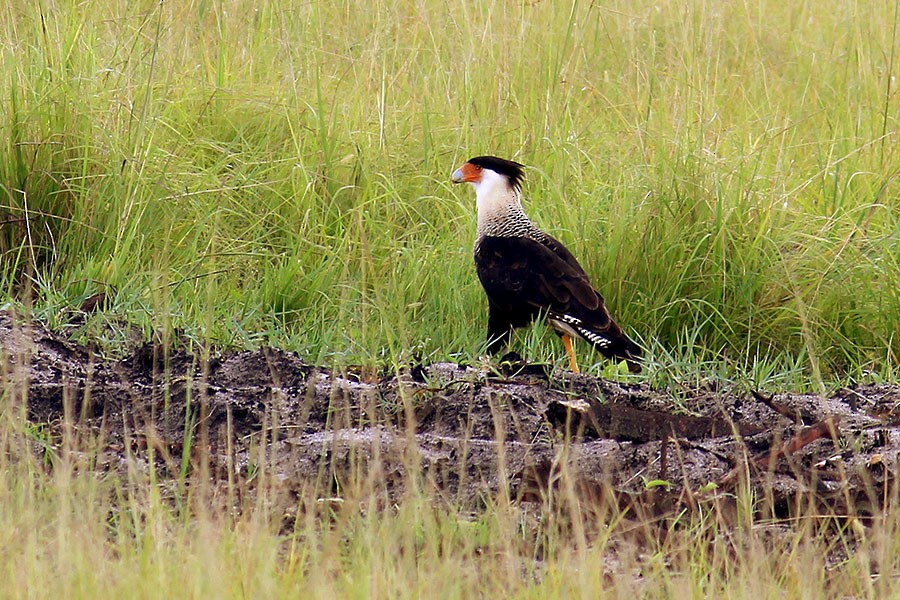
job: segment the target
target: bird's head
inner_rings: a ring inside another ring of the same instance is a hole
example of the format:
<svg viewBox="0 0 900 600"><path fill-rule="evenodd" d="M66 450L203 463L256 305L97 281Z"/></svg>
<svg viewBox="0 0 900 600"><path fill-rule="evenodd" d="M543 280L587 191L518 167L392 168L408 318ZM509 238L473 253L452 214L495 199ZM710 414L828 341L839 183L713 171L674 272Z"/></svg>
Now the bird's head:
<svg viewBox="0 0 900 600"><path fill-rule="evenodd" d="M475 188L477 193L500 186L515 191L520 191L522 182L524 178L524 166L520 163L491 156L480 156L469 160L453 173L451 178L454 183L471 183Z"/></svg>

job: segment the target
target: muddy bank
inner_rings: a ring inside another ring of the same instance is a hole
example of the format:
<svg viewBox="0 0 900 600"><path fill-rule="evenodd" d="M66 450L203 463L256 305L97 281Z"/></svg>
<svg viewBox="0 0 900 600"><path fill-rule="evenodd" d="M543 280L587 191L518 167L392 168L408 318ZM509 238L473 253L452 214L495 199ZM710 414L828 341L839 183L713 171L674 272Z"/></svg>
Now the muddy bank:
<svg viewBox="0 0 900 600"><path fill-rule="evenodd" d="M187 440L190 454L204 456L213 480L247 479L264 469L289 493L337 496L363 481L389 498L401 491L410 469L421 470L437 495L472 508L501 491L528 501L549 492L563 469L573 476L579 494L668 513L728 491L745 476L775 516L787 516L800 497L814 496L827 510L843 514L871 514L892 494L900 441L900 386L868 385L842 390L827 399L812 395L749 393L726 389L678 390L678 397L641 385L622 385L590 376L530 367L499 372L447 363L412 367L399 374L353 371L338 373L303 363L295 354L272 349L225 353L204 359L198 354L146 344L122 360L107 360L40 325L15 322L10 313L0 313L0 370L7 409L58 430L64 421L102 441L96 469L119 470L127 460L147 460L152 449L161 476L178 477Z"/></svg>

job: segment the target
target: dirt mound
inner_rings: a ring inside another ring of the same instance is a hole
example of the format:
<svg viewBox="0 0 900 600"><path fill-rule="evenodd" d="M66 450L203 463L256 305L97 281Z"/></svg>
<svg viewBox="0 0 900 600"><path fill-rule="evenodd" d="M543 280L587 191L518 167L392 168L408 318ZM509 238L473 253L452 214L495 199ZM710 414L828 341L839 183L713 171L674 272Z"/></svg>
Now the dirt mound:
<svg viewBox="0 0 900 600"><path fill-rule="evenodd" d="M288 491L339 495L350 480L378 481L388 498L400 492L409 469L420 469L440 496L469 507L501 491L526 500L551 490L562 469L573 475L585 497L612 493L617 502L671 512L726 491L745 477L775 515L788 515L800 496L811 493L837 513L854 514L877 511L896 472L900 437L900 386L870 385L845 389L829 398L798 394L735 393L728 389L679 390L678 397L640 385L629 386L569 372L545 373L539 366L513 367L502 373L448 363L412 367L400 373L336 372L306 364L294 354L273 349L226 353L203 359L200 354L147 344L123 360L102 360L87 349L36 324L16 321L10 313L0 313L0 375L11 407L21 406L30 421L52 426L71 421L105 441L98 469L121 469L127 455L149 461L152 448L159 473L173 478L185 467L181 456L205 450L211 478L224 482L232 475L251 476L254 470L269 469Z"/></svg>

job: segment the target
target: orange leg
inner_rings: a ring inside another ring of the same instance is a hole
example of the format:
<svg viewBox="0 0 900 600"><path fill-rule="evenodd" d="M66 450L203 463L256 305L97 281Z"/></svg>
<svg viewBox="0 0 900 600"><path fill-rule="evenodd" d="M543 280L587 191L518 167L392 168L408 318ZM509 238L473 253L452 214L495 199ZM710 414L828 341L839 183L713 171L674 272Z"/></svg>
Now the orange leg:
<svg viewBox="0 0 900 600"><path fill-rule="evenodd" d="M571 336L563 333L562 340L564 345L569 359L570 365L570 370L575 373L580 373L580 369L579 369L577 364L574 350Z"/></svg>

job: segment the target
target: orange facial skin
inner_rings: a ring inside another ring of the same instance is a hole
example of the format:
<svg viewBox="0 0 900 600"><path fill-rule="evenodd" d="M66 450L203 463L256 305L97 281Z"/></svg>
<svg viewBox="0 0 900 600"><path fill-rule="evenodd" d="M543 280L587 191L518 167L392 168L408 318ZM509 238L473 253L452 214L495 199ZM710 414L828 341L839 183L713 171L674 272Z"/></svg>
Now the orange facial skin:
<svg viewBox="0 0 900 600"><path fill-rule="evenodd" d="M482 168L467 162L454 172L452 176L452 181L456 183L461 183L465 182L472 183L477 183L481 180L482 174Z"/></svg>
<svg viewBox="0 0 900 600"><path fill-rule="evenodd" d="M461 168L463 174L463 178L465 182L476 182L480 181L482 174L482 168L474 165L470 163L465 163Z"/></svg>

